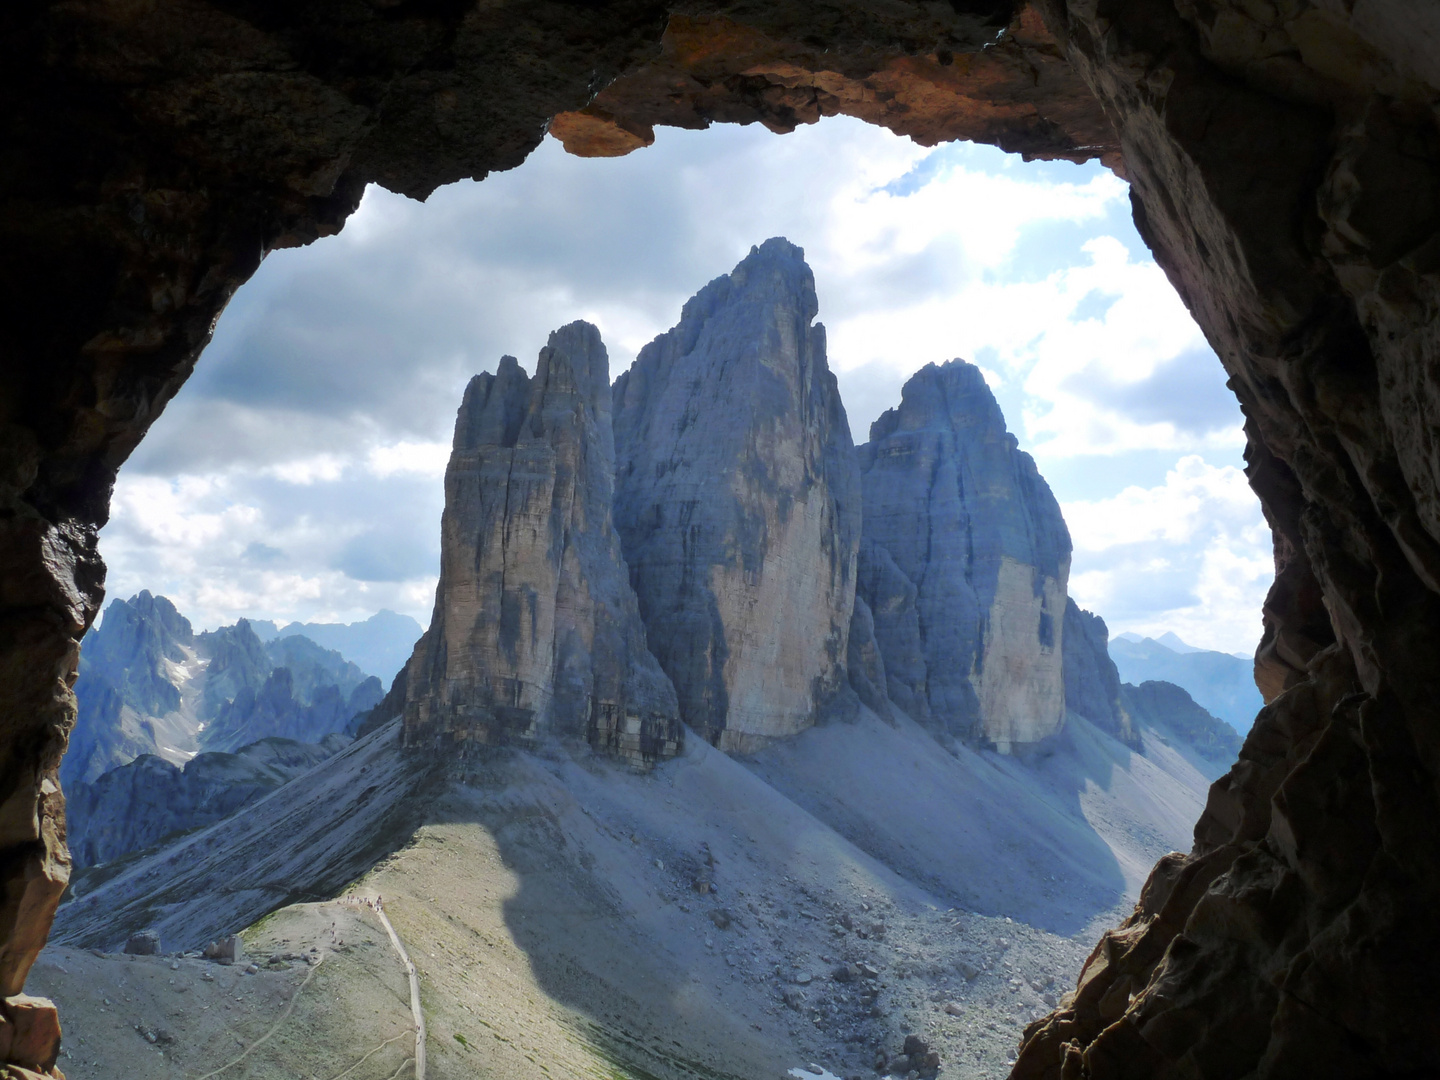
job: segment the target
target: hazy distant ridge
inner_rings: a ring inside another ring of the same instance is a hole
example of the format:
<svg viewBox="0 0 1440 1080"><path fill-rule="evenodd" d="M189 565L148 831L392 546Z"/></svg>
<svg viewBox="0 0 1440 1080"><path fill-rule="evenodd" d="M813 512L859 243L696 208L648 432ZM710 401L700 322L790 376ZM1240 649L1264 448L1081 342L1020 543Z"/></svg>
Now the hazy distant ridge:
<svg viewBox="0 0 1440 1080"><path fill-rule="evenodd" d="M1172 643L1193 651L1181 652L1155 639L1145 638L1138 641L1119 636L1109 641L1109 652L1124 681L1137 684L1149 681L1167 681L1183 687L1196 702L1243 734L1249 730L1263 702L1254 680L1252 661L1221 652L1194 649L1175 638Z"/></svg>

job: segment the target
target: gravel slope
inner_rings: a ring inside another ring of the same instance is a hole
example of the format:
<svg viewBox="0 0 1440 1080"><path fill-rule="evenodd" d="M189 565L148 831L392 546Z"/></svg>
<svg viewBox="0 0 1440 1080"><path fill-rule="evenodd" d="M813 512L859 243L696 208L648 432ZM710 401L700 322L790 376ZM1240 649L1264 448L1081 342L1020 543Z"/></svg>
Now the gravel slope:
<svg viewBox="0 0 1440 1080"><path fill-rule="evenodd" d="M294 894L379 896L419 972L431 1078L770 1078L814 1062L840 1077L883 1075L911 1033L940 1054L944 1078L1003 1075L1023 1024L1067 991L1098 931L1121 916L1157 855L1187 844L1209 777L1158 738L1136 754L1076 719L1050 753L1027 762L972 750L948 755L913 723L891 727L869 715L855 724L822 727L741 761L692 738L684 755L643 776L584 755L503 753L460 783L409 764L394 753L394 731L378 733L234 819L121 868L60 913L57 941L112 947L134 929L153 924L180 948L250 923ZM374 1001L389 993L404 1024L403 975L393 955L370 971L349 968L338 999ZM342 1070L360 1042L350 1013L313 1017L307 1037ZM93 1038L95 1015L71 1008L63 986L56 990L70 1037ZM259 927L293 917L288 907Z"/></svg>

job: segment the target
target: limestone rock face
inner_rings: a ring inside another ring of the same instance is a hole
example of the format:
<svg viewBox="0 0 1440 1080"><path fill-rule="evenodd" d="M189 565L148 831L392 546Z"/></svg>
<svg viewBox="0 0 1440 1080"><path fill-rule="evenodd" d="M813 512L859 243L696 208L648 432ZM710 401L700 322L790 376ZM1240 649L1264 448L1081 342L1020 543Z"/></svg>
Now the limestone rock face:
<svg viewBox="0 0 1440 1080"><path fill-rule="evenodd" d="M846 661L854 597L860 502L850 432L834 377L828 369L813 280L801 249L777 237L752 250L732 273L712 281L685 305L679 325L646 346L613 388L617 466L615 516L652 649L676 687L684 721L718 747L744 753L771 739L804 730L847 690Z"/></svg>
<svg viewBox="0 0 1440 1080"><path fill-rule="evenodd" d="M639 764L676 753L681 739L674 688L649 652L612 519L614 460L608 358L596 328L580 321L553 332L530 379L512 356L503 358L494 374L480 374L468 385L457 419L442 522L442 566L432 621L403 674L405 739L408 746L533 743L548 735L578 739Z"/></svg>
<svg viewBox="0 0 1440 1080"><path fill-rule="evenodd" d="M1063 639L1063 659L1066 708L1083 716L1104 731L1133 747L1139 747L1139 737L1122 702L1122 686L1118 670L1108 651L1108 628L1100 616L1082 609L1071 599L1067 598Z"/></svg>
<svg viewBox="0 0 1440 1080"><path fill-rule="evenodd" d="M1062 644L1071 543L1059 507L1029 455L1020 450L978 368L959 360L927 366L906 382L901 403L872 424L870 441L858 449L864 505L859 591L872 612L891 699L921 721L950 736L985 741L1005 750L1037 742L1061 728L1065 706Z"/></svg>

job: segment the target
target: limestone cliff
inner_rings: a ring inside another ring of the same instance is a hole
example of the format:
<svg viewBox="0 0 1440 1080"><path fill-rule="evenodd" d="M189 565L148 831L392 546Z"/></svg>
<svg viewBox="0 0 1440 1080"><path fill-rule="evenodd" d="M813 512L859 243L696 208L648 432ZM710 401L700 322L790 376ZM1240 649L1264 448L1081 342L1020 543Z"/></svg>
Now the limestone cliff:
<svg viewBox="0 0 1440 1080"><path fill-rule="evenodd" d="M675 684L684 721L721 749L744 752L807 727L839 696L849 694L846 671L859 526L858 488L848 423L826 356L813 279L800 248L776 237L753 250L730 274L713 280L685 305L679 324L646 346L613 388L617 463L615 519L654 653Z"/></svg>
<svg viewBox="0 0 1440 1080"><path fill-rule="evenodd" d="M405 739L409 746L533 743L549 735L579 739L638 764L676 753L681 739L674 689L650 653L612 520L614 456L607 354L596 327L578 321L553 332L531 379L513 357L503 357L495 373L476 376L467 388L457 417L452 456L447 468L441 570L432 620L403 674Z"/></svg>
<svg viewBox="0 0 1440 1080"><path fill-rule="evenodd" d="M1082 715L1098 727L1130 746L1139 748L1139 736L1123 703L1120 676L1108 650L1109 634L1106 624L1100 616L1082 609L1071 599L1067 599L1062 647L1066 709Z"/></svg>
<svg viewBox="0 0 1440 1080"><path fill-rule="evenodd" d="M1003 751L1038 742L1062 727L1065 704L1062 640L1071 544L1059 507L1030 456L1020 450L978 368L956 359L941 366L927 365L904 385L901 404L872 424L870 442L858 448L864 505L859 591L873 613L876 639L883 656L890 698L917 718L947 735L991 743Z"/></svg>

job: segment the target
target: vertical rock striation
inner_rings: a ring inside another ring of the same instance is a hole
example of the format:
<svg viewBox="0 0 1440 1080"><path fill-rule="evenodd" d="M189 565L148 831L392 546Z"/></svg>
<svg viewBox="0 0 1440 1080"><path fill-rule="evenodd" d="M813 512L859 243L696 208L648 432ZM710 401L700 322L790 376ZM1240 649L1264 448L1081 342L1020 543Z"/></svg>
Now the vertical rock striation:
<svg viewBox="0 0 1440 1080"><path fill-rule="evenodd" d="M1139 736L1123 703L1121 682L1118 670L1108 651L1108 627L1100 616L1082 609L1071 599L1067 599L1062 647L1066 709L1077 713L1126 744L1137 748L1140 744Z"/></svg>
<svg viewBox="0 0 1440 1080"><path fill-rule="evenodd" d="M639 764L676 753L681 738L674 689L646 647L645 632L627 577L612 519L614 456L607 354L595 327L578 321L553 332L531 379L511 356L502 359L496 372L472 379L458 413L442 523L442 563L434 614L403 675L406 745L531 744L549 735L576 738Z"/></svg>
<svg viewBox="0 0 1440 1080"><path fill-rule="evenodd" d="M846 675L860 509L852 441L834 377L827 367L823 326L812 322L818 310L813 278L800 248L774 237L752 251L730 274L713 280L685 305L679 325L646 346L613 387L617 462L615 519L654 653L675 684L684 721L721 749L743 753L805 728L842 697L853 703Z"/></svg>
<svg viewBox="0 0 1440 1080"><path fill-rule="evenodd" d="M1029 455L1020 450L978 368L959 360L924 367L905 384L901 403L872 424L870 441L858 449L865 508L858 590L871 611L891 699L921 721L950 736L989 742L1004 751L1039 741L1062 727L1065 704L1062 639L1071 543L1059 507Z"/></svg>

